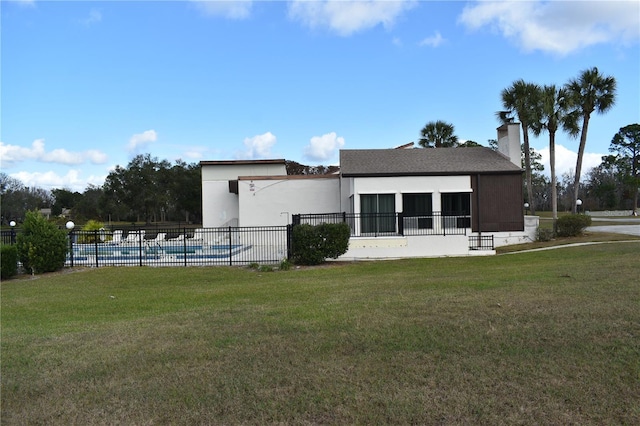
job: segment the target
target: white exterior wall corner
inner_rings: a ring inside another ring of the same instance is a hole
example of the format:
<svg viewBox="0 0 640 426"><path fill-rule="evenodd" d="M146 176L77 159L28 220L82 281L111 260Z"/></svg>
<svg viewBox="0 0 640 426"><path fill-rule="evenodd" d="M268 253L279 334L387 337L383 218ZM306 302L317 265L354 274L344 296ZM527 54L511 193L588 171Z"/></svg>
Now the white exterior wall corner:
<svg viewBox="0 0 640 426"><path fill-rule="evenodd" d="M333 213L340 212L340 181L337 177L299 178L283 178L257 179L243 179L239 181L239 226L282 226L291 223L291 216L295 214L316 213Z"/></svg>
<svg viewBox="0 0 640 426"><path fill-rule="evenodd" d="M500 232L491 233L494 239L494 247L499 247L503 246L535 242L537 237L537 230L539 226L539 216L525 216L525 226L524 231Z"/></svg>

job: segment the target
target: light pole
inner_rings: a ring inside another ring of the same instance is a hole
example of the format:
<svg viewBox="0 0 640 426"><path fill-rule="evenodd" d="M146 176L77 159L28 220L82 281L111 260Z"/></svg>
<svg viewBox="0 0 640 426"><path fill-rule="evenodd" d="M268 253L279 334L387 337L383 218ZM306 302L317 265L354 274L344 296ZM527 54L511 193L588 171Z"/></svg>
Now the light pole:
<svg viewBox="0 0 640 426"><path fill-rule="evenodd" d="M580 208L582 204L582 200L581 199L577 199L576 202L576 210L579 215L580 212Z"/></svg>
<svg viewBox="0 0 640 426"><path fill-rule="evenodd" d="M73 247L73 238L74 238L73 234L73 230L75 226L74 222L72 221L68 221L65 226L69 231L69 244L70 262L70 266L72 267L74 266Z"/></svg>
<svg viewBox="0 0 640 426"><path fill-rule="evenodd" d="M11 228L11 245L15 244L15 236L16 238L15 230L16 222L12 220L9 224Z"/></svg>
<svg viewBox="0 0 640 426"><path fill-rule="evenodd" d="M524 205L525 211L526 209L526 213L528 216L529 212L528 214L529 206L530 206L529 203L525 202Z"/></svg>

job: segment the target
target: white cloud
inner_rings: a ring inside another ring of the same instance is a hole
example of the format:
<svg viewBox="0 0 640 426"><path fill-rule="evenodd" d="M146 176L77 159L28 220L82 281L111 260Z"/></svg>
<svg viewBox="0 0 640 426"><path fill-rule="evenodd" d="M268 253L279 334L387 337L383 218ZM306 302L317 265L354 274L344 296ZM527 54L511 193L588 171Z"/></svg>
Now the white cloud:
<svg viewBox="0 0 640 426"><path fill-rule="evenodd" d="M31 7L35 7L35 0L9 0L13 3L19 4L19 5Z"/></svg>
<svg viewBox="0 0 640 426"><path fill-rule="evenodd" d="M419 44L421 46L439 47L445 40L441 35L439 31L436 31L434 35L430 37L428 37L422 40Z"/></svg>
<svg viewBox="0 0 640 426"><path fill-rule="evenodd" d="M243 159L257 159L266 158L271 155L271 149L276 142L276 136L269 132L263 134L245 138L244 140L245 150L237 154L237 157Z"/></svg>
<svg viewBox="0 0 640 426"><path fill-rule="evenodd" d="M235 0L231 1L211 0L191 0L196 7L200 11L209 16L218 16L229 19L234 19L239 20L248 18L250 15L252 7L252 0Z"/></svg>
<svg viewBox="0 0 640 426"><path fill-rule="evenodd" d="M305 157L311 160L318 161L325 161L333 158L338 150L344 146L345 142L344 137L338 137L334 131L330 133L319 136L315 136L311 138L309 145L306 146L304 152Z"/></svg>
<svg viewBox="0 0 640 426"><path fill-rule="evenodd" d="M7 144L0 142L0 157L3 167L10 167L17 163L28 161L36 161L48 163L54 163L66 165L78 165L87 162L95 164L104 164L107 160L107 155L97 150L89 150L81 152L71 152L64 149L57 149L47 152L45 146L44 139L37 139L32 143L31 147L25 147Z"/></svg>
<svg viewBox="0 0 640 426"><path fill-rule="evenodd" d="M369 29L381 24L386 28L391 28L402 13L414 7L417 1L412 0L388 0L384 1L372 0L346 1L309 1L295 0L289 4L288 12L291 19L298 21L311 28L326 28L342 36L348 36L359 31Z"/></svg>
<svg viewBox="0 0 640 426"><path fill-rule="evenodd" d="M88 17L82 20L81 21L82 24L86 26L90 26L93 24L100 22L102 19L102 15L100 11L96 9L91 9L91 10Z"/></svg>
<svg viewBox="0 0 640 426"><path fill-rule="evenodd" d="M465 7L458 21L473 30L488 27L501 34L506 38L512 40L526 52L539 50L560 55L565 55L592 45L604 43L638 43L640 36L640 3L633 1L517 1L480 2Z"/></svg>
<svg viewBox="0 0 640 426"><path fill-rule="evenodd" d="M142 133L134 134L130 139L128 144L127 149L130 153L137 153L149 145L157 140L157 134L155 130L147 130Z"/></svg>
<svg viewBox="0 0 640 426"><path fill-rule="evenodd" d="M571 176L574 176L576 167L577 153L567 148L562 145L556 144L555 149L556 176L559 181L564 173L570 173ZM607 154L585 152L583 156L581 175L581 180L585 179L589 170L600 165L602 161L602 157ZM536 151L541 154L543 164L545 169L543 173L547 176L550 176L549 147L544 148Z"/></svg>
<svg viewBox="0 0 640 426"><path fill-rule="evenodd" d="M27 187L37 187L49 190L56 188L65 188L74 191L83 192L89 184L97 186L102 186L107 176L91 176L86 179L81 179L79 170L70 170L64 175L60 175L52 171L42 172L30 172L22 171L17 173L11 174L11 177L18 179Z"/></svg>

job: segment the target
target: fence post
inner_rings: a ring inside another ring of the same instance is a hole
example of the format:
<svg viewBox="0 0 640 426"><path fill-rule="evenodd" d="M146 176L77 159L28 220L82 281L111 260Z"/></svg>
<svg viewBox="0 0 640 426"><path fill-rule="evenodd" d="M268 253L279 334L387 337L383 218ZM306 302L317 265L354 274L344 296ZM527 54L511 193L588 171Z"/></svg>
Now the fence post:
<svg viewBox="0 0 640 426"><path fill-rule="evenodd" d="M183 230L183 237L184 235L183 242L183 247L184 265L186 268L187 264L187 234L186 227L184 227Z"/></svg>
<svg viewBox="0 0 640 426"><path fill-rule="evenodd" d="M96 230L94 230L94 246L95 250L96 268L100 267L99 266L98 249L98 241L97 243L98 237L98 231Z"/></svg>
<svg viewBox="0 0 640 426"><path fill-rule="evenodd" d="M74 263L73 244L73 229L71 229L68 235L69 240L70 258L70 266L73 267L74 267Z"/></svg>
<svg viewBox="0 0 640 426"><path fill-rule="evenodd" d="M141 229L138 229L138 233L139 253L139 266L143 266L143 259L142 240L143 240L142 231Z"/></svg>
<svg viewBox="0 0 640 426"><path fill-rule="evenodd" d="M398 231L399 235L404 236L404 216L402 212L400 212L397 214L398 226Z"/></svg>
<svg viewBox="0 0 640 426"><path fill-rule="evenodd" d="M293 225L289 224L286 228L286 244L287 260L291 260L292 254L292 233Z"/></svg>
<svg viewBox="0 0 640 426"><path fill-rule="evenodd" d="M232 227L230 226L228 226L228 238L229 258L229 266L231 266L233 265L232 256Z"/></svg>

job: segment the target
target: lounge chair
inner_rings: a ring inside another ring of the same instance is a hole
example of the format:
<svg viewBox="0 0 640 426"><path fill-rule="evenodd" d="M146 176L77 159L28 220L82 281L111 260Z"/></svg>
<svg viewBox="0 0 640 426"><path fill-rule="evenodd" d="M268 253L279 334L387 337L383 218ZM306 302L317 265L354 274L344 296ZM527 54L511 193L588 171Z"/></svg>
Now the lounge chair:
<svg viewBox="0 0 640 426"><path fill-rule="evenodd" d="M115 230L113 232L111 241L108 242L111 244L120 244L122 241L123 230Z"/></svg>
<svg viewBox="0 0 640 426"><path fill-rule="evenodd" d="M144 240L145 230L142 230L138 231L129 231L126 238L123 241L123 243L130 244L137 244L141 241L139 240Z"/></svg>
<svg viewBox="0 0 640 426"><path fill-rule="evenodd" d="M151 241L153 241L158 243L164 241L165 241L166 237L166 233L162 232L158 233L157 233L156 237Z"/></svg>

